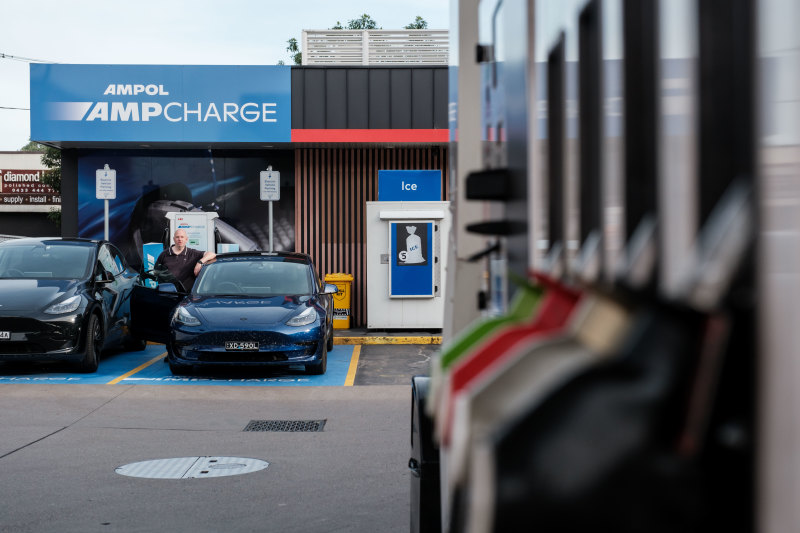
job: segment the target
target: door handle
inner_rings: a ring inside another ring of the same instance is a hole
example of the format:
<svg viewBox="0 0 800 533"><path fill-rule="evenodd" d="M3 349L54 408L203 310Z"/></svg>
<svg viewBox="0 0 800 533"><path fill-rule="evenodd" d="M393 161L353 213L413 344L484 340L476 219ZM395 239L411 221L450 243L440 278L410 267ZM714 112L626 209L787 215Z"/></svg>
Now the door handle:
<svg viewBox="0 0 800 533"><path fill-rule="evenodd" d="M419 464L417 460L413 458L409 458L408 466L411 471L412 475L419 478L420 476L420 469Z"/></svg>

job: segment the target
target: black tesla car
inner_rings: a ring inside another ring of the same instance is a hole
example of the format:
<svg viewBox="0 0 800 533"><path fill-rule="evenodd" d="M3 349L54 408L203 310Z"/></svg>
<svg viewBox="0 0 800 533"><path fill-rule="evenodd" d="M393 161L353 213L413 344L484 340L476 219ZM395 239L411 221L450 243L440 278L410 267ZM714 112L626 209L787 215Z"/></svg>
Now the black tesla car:
<svg viewBox="0 0 800 533"><path fill-rule="evenodd" d="M133 287L138 283L138 273L130 268L121 252L110 242L84 239L24 238L0 242L0 361L36 361L57 360L71 362L77 372L95 372L102 350L114 347L143 350L147 342L130 334L130 299Z"/></svg>

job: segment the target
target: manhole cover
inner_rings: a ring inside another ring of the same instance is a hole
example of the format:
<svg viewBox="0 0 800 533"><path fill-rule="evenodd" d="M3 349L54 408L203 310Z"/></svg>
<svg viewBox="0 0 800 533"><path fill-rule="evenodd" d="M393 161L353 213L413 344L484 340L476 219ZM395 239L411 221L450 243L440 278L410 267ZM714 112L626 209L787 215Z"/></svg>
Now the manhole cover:
<svg viewBox="0 0 800 533"><path fill-rule="evenodd" d="M149 460L116 467L116 473L127 476L134 477L156 479L177 479L206 478L227 476L250 473L268 468L269 463L261 460L248 458L208 456Z"/></svg>

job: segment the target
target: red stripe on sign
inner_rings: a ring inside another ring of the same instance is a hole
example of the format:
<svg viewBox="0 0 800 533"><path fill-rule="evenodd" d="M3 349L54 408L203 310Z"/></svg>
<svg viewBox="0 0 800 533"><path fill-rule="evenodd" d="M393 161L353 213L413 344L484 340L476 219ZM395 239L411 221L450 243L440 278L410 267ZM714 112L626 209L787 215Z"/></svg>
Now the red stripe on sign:
<svg viewBox="0 0 800 533"><path fill-rule="evenodd" d="M291 142L341 142L345 143L356 142L416 142L428 142L445 143L449 141L449 130L445 129L291 129Z"/></svg>

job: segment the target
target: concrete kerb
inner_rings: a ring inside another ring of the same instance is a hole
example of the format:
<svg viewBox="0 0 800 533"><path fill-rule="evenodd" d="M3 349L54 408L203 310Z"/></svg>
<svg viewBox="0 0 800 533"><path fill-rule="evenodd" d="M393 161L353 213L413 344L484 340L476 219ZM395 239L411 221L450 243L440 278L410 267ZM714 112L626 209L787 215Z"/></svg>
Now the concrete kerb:
<svg viewBox="0 0 800 533"><path fill-rule="evenodd" d="M407 344L411 345L428 344L441 344L441 336L362 336L342 336L334 336L334 345L379 344Z"/></svg>

